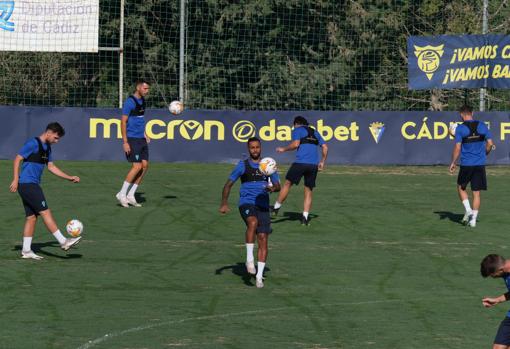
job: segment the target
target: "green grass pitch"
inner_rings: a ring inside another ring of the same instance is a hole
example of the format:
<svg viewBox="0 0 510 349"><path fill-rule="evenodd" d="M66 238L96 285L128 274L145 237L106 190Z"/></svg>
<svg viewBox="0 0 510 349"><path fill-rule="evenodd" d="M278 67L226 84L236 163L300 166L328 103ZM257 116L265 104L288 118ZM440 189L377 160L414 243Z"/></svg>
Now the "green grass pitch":
<svg viewBox="0 0 510 349"><path fill-rule="evenodd" d="M302 186L293 188L289 198L274 221L264 289L256 289L254 281L244 274L244 226L237 210L238 182L234 188L230 200L231 213L222 217L218 212L222 187L232 167L227 165L181 164L152 164L140 190L144 208L120 208L114 197L128 168L127 163L85 162L57 162L61 168L82 178L82 184L73 184L59 179L46 172L43 177L43 190L62 230L67 219L77 218L85 222L84 241L66 255L39 221L33 248L46 258L40 262L19 259L24 212L18 195L7 192L13 171L11 161L0 161L0 185L4 189L0 202L0 261L2 268L0 288L1 348L110 348L361 348L476 348L489 347L510 303L485 310L481 305L482 296L500 295L506 291L502 280L483 280L479 274L479 262L488 252L509 255L509 226L510 168L488 168L489 191L482 194L482 207L477 228L469 230L459 223L463 211L455 190L455 176L448 175L446 167L330 167L319 176L309 228L299 225L297 218L302 208Z"/></svg>

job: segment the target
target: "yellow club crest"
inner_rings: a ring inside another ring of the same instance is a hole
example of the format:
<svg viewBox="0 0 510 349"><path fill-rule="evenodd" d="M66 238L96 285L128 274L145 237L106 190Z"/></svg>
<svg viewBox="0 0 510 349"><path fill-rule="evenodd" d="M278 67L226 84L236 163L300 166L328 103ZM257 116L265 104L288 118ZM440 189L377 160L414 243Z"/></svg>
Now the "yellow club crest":
<svg viewBox="0 0 510 349"><path fill-rule="evenodd" d="M384 132L385 128L384 124L381 122L374 122L369 125L369 129L376 143L378 143Z"/></svg>
<svg viewBox="0 0 510 349"><path fill-rule="evenodd" d="M419 69L423 71L426 75L429 80L431 80L435 71L439 68L440 63L440 59L444 52L444 44L439 46L432 46L428 45L423 47L419 47L414 44L414 53L417 58L417 62Z"/></svg>

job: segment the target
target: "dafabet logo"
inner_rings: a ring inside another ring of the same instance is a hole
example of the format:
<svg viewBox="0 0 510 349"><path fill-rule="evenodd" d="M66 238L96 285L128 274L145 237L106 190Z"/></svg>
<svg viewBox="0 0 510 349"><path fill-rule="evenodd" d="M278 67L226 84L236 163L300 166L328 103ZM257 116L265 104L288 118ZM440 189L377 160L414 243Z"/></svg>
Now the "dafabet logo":
<svg viewBox="0 0 510 349"><path fill-rule="evenodd" d="M251 122L246 120L242 120L238 122L233 126L232 133L233 137L239 142L247 142L249 138L254 137L256 133L256 126Z"/></svg>

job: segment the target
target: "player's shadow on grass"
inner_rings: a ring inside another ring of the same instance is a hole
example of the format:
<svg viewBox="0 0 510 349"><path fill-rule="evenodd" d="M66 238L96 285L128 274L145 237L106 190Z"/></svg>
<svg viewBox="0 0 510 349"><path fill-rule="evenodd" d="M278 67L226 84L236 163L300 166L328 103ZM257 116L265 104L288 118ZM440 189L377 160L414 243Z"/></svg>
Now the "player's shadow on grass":
<svg viewBox="0 0 510 349"><path fill-rule="evenodd" d="M58 258L63 259L70 259L81 258L83 254L69 253L68 253L64 255L59 255L43 250L44 247L50 247L54 248L55 247L60 249L60 245L55 241L51 241L53 242L37 243L32 243L31 248L32 246L32 251L36 253L36 254L40 254L45 256ZM13 249L13 251L21 251L22 249L22 245L15 245Z"/></svg>
<svg viewBox="0 0 510 349"><path fill-rule="evenodd" d="M248 273L246 269L245 263L239 262L237 264L231 265L226 266L216 269L215 273L216 275L220 275L222 274L224 270L228 270L230 269L234 275L240 276L245 285L250 286L255 286L255 284L251 281L254 280L255 276ZM270 269L266 267L264 270L264 276L268 271L269 273Z"/></svg>
<svg viewBox="0 0 510 349"><path fill-rule="evenodd" d="M463 214L457 214L452 212L446 211L434 211L434 213L438 215L440 220L448 219L453 222L460 224L464 224L462 222Z"/></svg>
<svg viewBox="0 0 510 349"><path fill-rule="evenodd" d="M176 199L177 197L178 196L170 195L166 195L162 197L165 199Z"/></svg>
<svg viewBox="0 0 510 349"><path fill-rule="evenodd" d="M139 192L135 193L135 198L138 203L141 203L146 202L146 199L142 196L146 193L144 192Z"/></svg>
<svg viewBox="0 0 510 349"><path fill-rule="evenodd" d="M283 214L279 213L276 217L272 217L273 219L271 223L279 223L287 221L300 221L302 217L302 212L284 212ZM314 219L319 217L319 215L309 213L309 220L313 222Z"/></svg>

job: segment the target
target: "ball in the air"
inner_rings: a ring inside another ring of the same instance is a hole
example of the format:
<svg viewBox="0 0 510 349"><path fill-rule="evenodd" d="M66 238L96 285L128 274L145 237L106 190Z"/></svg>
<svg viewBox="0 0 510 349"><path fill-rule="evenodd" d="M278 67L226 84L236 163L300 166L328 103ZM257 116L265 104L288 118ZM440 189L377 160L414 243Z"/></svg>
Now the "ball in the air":
<svg viewBox="0 0 510 349"><path fill-rule="evenodd" d="M83 231L83 223L77 219L71 219L66 225L66 230L69 235L73 237L77 237L80 236Z"/></svg>
<svg viewBox="0 0 510 349"><path fill-rule="evenodd" d="M451 123L449 127L449 132L451 136L455 136L455 132L457 127L458 127L458 123Z"/></svg>
<svg viewBox="0 0 510 349"><path fill-rule="evenodd" d="M260 161L259 165L259 169L264 175L269 176L275 173L277 169L277 165L275 160L273 158L269 157L265 157Z"/></svg>
<svg viewBox="0 0 510 349"><path fill-rule="evenodd" d="M172 101L169 106L169 110L172 114L177 115L181 113L184 109L183 103L179 101L175 100L177 101Z"/></svg>

